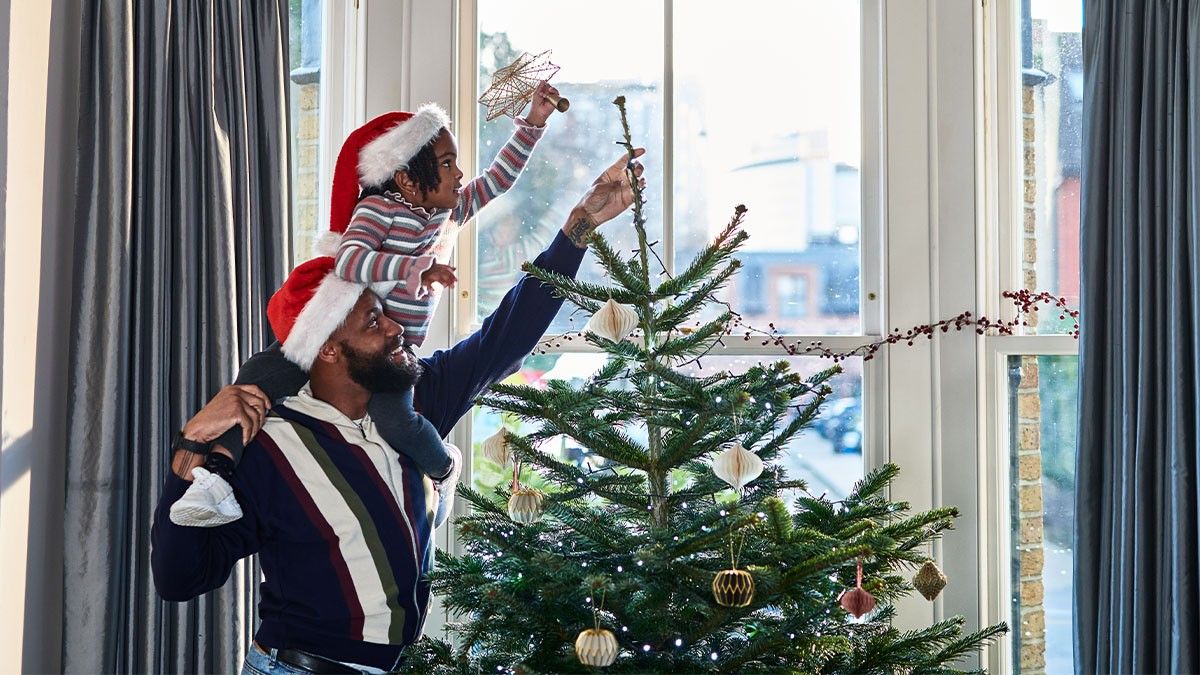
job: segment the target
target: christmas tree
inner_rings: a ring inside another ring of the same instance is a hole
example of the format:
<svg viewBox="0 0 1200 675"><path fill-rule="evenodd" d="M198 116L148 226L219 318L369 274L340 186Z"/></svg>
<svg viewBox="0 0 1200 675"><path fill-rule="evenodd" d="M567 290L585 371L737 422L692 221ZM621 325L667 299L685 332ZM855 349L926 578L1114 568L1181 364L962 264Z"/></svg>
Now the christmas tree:
<svg viewBox="0 0 1200 675"><path fill-rule="evenodd" d="M956 672L954 664L1006 629L1003 624L967 634L958 616L917 631L893 629L893 601L917 588L931 600L947 581L928 557L929 543L950 527L958 512L949 506L915 514L885 495L898 467L889 464L864 476L849 496L837 502L809 494L803 481L788 479L779 462L786 443L815 419L837 365L806 379L791 371L786 361L700 376L688 369L732 331L738 316L715 295L740 268L735 253L748 236L739 229L747 210L739 205L725 229L679 275L660 275L661 264L644 228L642 191L635 182L633 219L640 247L626 258L596 233L590 243L612 284L590 284L525 265L524 269L591 316L584 338L607 354L606 365L580 386L553 380L544 388L500 383L480 403L520 419L534 431L521 436L503 430L483 444L488 460L513 465L512 476L487 495L463 486L459 492L475 509L456 523L464 555L439 553L432 588L463 621L452 625L457 644L426 637L411 649L407 667L424 673L717 672L890 673ZM603 469L580 468L539 450L539 443L565 434L603 462ZM617 98L627 149L632 150L623 98ZM714 319L697 319L714 306L722 310ZM536 475L543 490L526 487Z"/></svg>

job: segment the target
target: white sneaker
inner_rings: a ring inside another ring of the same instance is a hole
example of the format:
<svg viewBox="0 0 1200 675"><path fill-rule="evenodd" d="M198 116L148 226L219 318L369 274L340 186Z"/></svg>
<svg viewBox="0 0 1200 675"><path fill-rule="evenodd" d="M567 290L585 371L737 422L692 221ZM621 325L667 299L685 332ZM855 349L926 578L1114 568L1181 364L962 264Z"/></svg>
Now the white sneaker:
<svg viewBox="0 0 1200 675"><path fill-rule="evenodd" d="M435 481L435 486L440 493L440 497L434 520L434 528L441 526L448 518L452 512L456 493L456 488L460 477L463 461L463 454L454 444L446 443L446 448L453 461L453 467L449 475L441 481Z"/></svg>
<svg viewBox="0 0 1200 675"><path fill-rule="evenodd" d="M229 523L241 518L243 513L228 482L219 475L210 472L201 466L192 469L193 481L184 494L170 507L170 520L180 526L203 527L214 527Z"/></svg>

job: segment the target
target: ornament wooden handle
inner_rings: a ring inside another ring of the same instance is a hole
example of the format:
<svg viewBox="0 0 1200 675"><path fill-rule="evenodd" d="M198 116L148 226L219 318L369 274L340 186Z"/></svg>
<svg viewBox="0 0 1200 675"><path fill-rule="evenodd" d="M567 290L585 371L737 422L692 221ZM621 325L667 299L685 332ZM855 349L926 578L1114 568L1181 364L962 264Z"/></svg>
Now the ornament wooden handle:
<svg viewBox="0 0 1200 675"><path fill-rule="evenodd" d="M570 101L564 97L559 97L552 94L546 94L545 98L555 105L556 109L561 113L565 113L570 107Z"/></svg>

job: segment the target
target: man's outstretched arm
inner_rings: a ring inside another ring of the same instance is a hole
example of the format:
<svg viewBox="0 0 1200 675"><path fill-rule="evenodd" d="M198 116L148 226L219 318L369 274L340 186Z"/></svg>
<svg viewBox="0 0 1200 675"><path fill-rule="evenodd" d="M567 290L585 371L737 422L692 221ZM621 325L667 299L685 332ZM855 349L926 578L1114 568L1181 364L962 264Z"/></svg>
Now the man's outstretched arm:
<svg viewBox="0 0 1200 675"><path fill-rule="evenodd" d="M564 300L554 296L552 287L526 274L505 296L495 311L485 319L480 329L449 349L440 351L423 360L426 372L416 385L415 398L417 408L445 436L484 389L515 371L545 333ZM598 178L571 212L561 231L550 245L532 263L539 268L572 277L577 273L592 232L600 225L623 212L633 201L627 170L641 176L643 166L624 155ZM639 157L645 151L638 149L633 157Z"/></svg>

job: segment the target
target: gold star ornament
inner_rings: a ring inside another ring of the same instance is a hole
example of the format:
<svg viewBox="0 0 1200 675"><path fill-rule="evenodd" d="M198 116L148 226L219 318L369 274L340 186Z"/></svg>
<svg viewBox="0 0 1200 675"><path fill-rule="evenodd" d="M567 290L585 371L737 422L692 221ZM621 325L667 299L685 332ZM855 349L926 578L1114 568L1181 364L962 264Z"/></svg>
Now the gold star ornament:
<svg viewBox="0 0 1200 675"><path fill-rule="evenodd" d="M486 120L491 121L503 115L515 118L530 100L540 82L547 81L559 70L559 66L550 62L551 51L547 50L535 55L524 52L511 64L499 69L494 73L489 88L479 97L479 103L487 108ZM567 98L549 97L559 112L565 112L570 104Z"/></svg>

